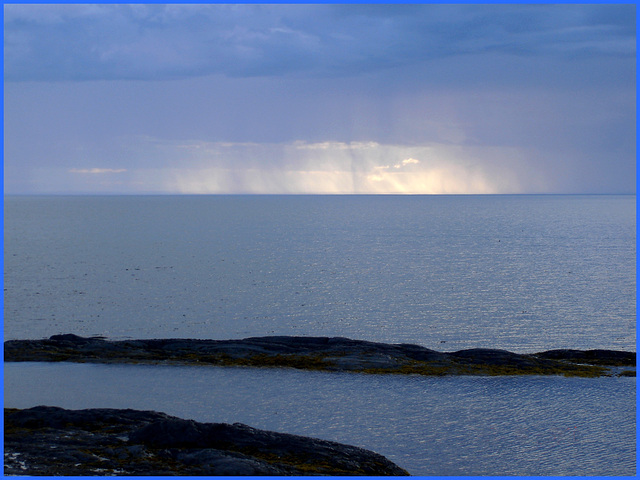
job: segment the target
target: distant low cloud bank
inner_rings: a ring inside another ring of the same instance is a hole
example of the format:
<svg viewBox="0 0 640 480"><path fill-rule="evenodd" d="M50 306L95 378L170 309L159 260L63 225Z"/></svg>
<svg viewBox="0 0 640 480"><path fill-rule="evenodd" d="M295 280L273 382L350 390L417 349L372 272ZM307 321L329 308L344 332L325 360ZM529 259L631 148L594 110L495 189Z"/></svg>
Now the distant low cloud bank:
<svg viewBox="0 0 640 480"><path fill-rule="evenodd" d="M464 148L443 144L415 146L389 145L372 142L330 142L310 143L299 141L282 144L183 141L165 142L156 145L156 155L162 159L161 166L129 169L95 168L73 168L66 171L68 176L83 175L83 181L79 183L59 172L48 170L39 175L39 190L53 192L63 184L67 190L96 193L117 191L122 193L211 194L246 193L257 194L476 194L521 193L525 185L543 191L546 180L523 160L515 149L505 148L470 147ZM140 141L151 142L155 140L146 138Z"/></svg>

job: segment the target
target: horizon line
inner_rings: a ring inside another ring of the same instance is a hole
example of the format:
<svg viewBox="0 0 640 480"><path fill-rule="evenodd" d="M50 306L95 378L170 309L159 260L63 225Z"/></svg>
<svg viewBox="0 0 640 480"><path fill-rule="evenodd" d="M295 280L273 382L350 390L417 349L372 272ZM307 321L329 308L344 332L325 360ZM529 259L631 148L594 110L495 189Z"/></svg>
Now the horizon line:
<svg viewBox="0 0 640 480"><path fill-rule="evenodd" d="M98 192L94 193L90 192L27 192L9 193L3 192L3 197L14 196L407 196L487 196L586 196L609 196L618 195L635 196L637 192L607 192L603 193L583 192L531 192L509 193L407 193L391 192L387 193L375 192L359 192L325 193L321 192L311 193L278 193L233 192L203 193L178 193L156 192Z"/></svg>

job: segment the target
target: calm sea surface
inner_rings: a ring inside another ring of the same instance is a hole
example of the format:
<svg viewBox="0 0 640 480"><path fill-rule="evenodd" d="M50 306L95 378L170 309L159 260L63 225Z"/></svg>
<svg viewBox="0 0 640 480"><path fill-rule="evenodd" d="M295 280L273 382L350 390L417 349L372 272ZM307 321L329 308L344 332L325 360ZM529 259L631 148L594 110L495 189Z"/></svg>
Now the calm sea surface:
<svg viewBox="0 0 640 480"><path fill-rule="evenodd" d="M555 348L603 348L635 351L636 255L635 196L98 196L94 197L4 197L4 339L46 337L59 333L106 336L113 339L166 337L223 339L267 335L341 336L375 341L413 343L444 351L483 346L527 353ZM196 420L234 422L350 443L378 451L416 475L631 475L635 473L635 378L572 379L559 377L477 378L432 378L305 372L282 369L267 369L8 363L4 365L5 406L57 405L69 408L122 407L153 409Z"/></svg>
<svg viewBox="0 0 640 480"><path fill-rule="evenodd" d="M161 196L81 197L5 197L5 319L4 338L39 338L61 333L104 335L112 339L163 337L228 339L267 335L301 335L340 336L377 341L414 343L441 350L492 346L525 353L555 348L602 348L635 350L635 196Z"/></svg>

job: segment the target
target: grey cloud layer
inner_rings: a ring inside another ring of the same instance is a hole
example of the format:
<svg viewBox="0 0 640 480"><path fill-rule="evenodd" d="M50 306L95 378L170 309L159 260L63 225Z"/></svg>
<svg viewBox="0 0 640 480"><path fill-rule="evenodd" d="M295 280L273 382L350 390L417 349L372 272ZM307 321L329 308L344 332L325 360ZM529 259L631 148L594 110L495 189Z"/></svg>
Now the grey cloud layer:
<svg viewBox="0 0 640 480"><path fill-rule="evenodd" d="M554 55L563 58L587 56L635 56L635 5L476 5L121 5L5 5L5 80L37 80L166 79L221 73L233 77L284 75L342 76L380 70L400 65L418 64L437 58L491 52L516 56Z"/></svg>
<svg viewBox="0 0 640 480"><path fill-rule="evenodd" d="M468 192L635 192L635 129L636 109L635 5L5 5L5 150L5 190L11 192L142 192L335 192L339 191ZM376 148L354 148L361 144L376 144ZM420 163L402 163L412 157Z"/></svg>

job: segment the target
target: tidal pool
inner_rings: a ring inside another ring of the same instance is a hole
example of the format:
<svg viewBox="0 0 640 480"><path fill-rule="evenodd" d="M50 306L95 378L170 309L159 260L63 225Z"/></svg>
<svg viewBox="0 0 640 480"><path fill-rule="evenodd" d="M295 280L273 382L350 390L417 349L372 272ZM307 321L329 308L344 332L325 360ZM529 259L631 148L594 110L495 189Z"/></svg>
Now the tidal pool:
<svg viewBox="0 0 640 480"><path fill-rule="evenodd" d="M432 377L315 372L266 368L114 365L24 362L4 364L4 395L6 407L26 408L37 405L52 405L73 409L101 407L154 410L185 418L208 422L244 423L258 428L310 436L364 447L384 455L414 475L474 475L565 476L634 475L636 471L636 378L492 377Z"/></svg>

